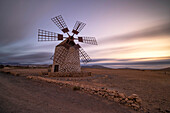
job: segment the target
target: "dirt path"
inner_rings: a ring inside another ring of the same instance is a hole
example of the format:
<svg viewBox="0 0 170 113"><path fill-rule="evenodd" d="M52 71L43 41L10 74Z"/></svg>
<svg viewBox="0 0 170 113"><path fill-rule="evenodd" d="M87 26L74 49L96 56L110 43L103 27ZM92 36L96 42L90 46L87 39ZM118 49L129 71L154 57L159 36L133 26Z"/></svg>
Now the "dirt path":
<svg viewBox="0 0 170 113"><path fill-rule="evenodd" d="M69 88L58 86L55 84L48 83L44 82L40 82L26 79L25 77L19 77L13 76L9 74L0 73L0 113L128 113L135 112L128 108L118 104L117 103L109 102L101 98L96 97L85 94L81 92L75 91Z"/></svg>

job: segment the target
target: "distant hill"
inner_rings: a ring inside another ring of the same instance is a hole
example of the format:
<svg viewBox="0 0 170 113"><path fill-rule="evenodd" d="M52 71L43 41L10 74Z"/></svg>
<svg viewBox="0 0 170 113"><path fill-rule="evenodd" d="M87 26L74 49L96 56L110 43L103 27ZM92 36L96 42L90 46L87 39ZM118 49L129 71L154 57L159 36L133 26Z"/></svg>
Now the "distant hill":
<svg viewBox="0 0 170 113"><path fill-rule="evenodd" d="M165 71L170 71L170 67L166 67L168 68L159 69Z"/></svg>
<svg viewBox="0 0 170 113"><path fill-rule="evenodd" d="M103 68L108 69L112 69L110 68L99 65L91 65L89 66L80 66L83 68L97 68L102 69Z"/></svg>
<svg viewBox="0 0 170 113"><path fill-rule="evenodd" d="M9 66L15 66L28 67L49 67L49 64L27 64L13 63L0 63L0 65Z"/></svg>
<svg viewBox="0 0 170 113"><path fill-rule="evenodd" d="M12 65L10 66L16 65L20 65L20 63L14 63L16 62L8 63L1 63L0 61L0 65Z"/></svg>

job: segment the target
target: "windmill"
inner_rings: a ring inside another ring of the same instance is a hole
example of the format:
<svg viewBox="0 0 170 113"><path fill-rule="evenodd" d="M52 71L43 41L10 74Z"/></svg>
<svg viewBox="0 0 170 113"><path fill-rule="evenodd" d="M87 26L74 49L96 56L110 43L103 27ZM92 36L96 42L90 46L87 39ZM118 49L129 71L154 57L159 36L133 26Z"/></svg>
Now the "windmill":
<svg viewBox="0 0 170 113"><path fill-rule="evenodd" d="M64 37L63 34L59 34L52 32L44 30L38 29L38 41L63 41L56 46L54 54L52 58L53 59L53 63L52 67L51 72L80 72L81 70L80 63L80 59L83 63L87 63L91 60L87 53L86 53L80 45L75 43L76 39L79 42L95 45L97 45L97 42L95 38L93 37L85 37L83 36L75 38L74 35L78 35L82 29L83 29L86 24L82 22L78 21L75 24L72 31L73 34L71 35L69 34L69 30L61 15L60 15L50 19L58 26L58 27L62 32L67 34L68 36L69 37Z"/></svg>

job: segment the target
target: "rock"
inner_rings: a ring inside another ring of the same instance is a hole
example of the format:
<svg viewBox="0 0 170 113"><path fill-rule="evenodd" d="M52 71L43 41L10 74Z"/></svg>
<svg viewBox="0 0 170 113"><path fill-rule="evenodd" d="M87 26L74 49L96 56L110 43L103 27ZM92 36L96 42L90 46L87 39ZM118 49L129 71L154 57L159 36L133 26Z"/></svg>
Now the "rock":
<svg viewBox="0 0 170 113"><path fill-rule="evenodd" d="M108 100L113 101L114 101L114 98L110 97L108 97Z"/></svg>
<svg viewBox="0 0 170 113"><path fill-rule="evenodd" d="M120 98L119 98L120 101L124 99Z"/></svg>
<svg viewBox="0 0 170 113"><path fill-rule="evenodd" d="M111 92L107 95L111 96L115 96L116 95L112 92Z"/></svg>
<svg viewBox="0 0 170 113"><path fill-rule="evenodd" d="M141 98L138 98L140 97L136 94L131 94L133 95L129 96L128 97L129 100L133 100L135 102L139 104L143 103L142 102Z"/></svg>
<svg viewBox="0 0 170 113"><path fill-rule="evenodd" d="M107 88L102 87L100 90L100 91L105 92L106 92Z"/></svg>
<svg viewBox="0 0 170 113"><path fill-rule="evenodd" d="M136 94L133 94L127 97L129 98L127 99L131 100L139 98L140 97Z"/></svg>
<svg viewBox="0 0 170 113"><path fill-rule="evenodd" d="M93 90L88 93L93 94L95 93L95 92Z"/></svg>
<svg viewBox="0 0 170 113"><path fill-rule="evenodd" d="M103 86L101 89L105 89Z"/></svg>
<svg viewBox="0 0 170 113"><path fill-rule="evenodd" d="M63 84L61 83L58 84L61 86L63 86Z"/></svg>
<svg viewBox="0 0 170 113"><path fill-rule="evenodd" d="M119 98L114 98L115 103L116 102L119 102L120 101Z"/></svg>
<svg viewBox="0 0 170 113"><path fill-rule="evenodd" d="M126 103L128 100L128 98L125 98Z"/></svg>
<svg viewBox="0 0 170 113"><path fill-rule="evenodd" d="M139 96L136 94L135 94L130 95L134 98L138 98Z"/></svg>
<svg viewBox="0 0 170 113"><path fill-rule="evenodd" d="M96 93L95 91L94 95L98 95L97 91Z"/></svg>
<svg viewBox="0 0 170 113"><path fill-rule="evenodd" d="M96 93L98 93L98 91L96 90L93 91Z"/></svg>
<svg viewBox="0 0 170 113"><path fill-rule="evenodd" d="M101 94L104 98L105 94L104 91L103 93L102 91Z"/></svg>
<svg viewBox="0 0 170 113"><path fill-rule="evenodd" d="M114 97L119 97L119 93L117 92L115 92L114 95Z"/></svg>
<svg viewBox="0 0 170 113"><path fill-rule="evenodd" d="M105 93L104 97L108 97L108 93Z"/></svg>
<svg viewBox="0 0 170 113"><path fill-rule="evenodd" d="M103 92L100 92L99 90L98 94L101 98L103 96Z"/></svg>
<svg viewBox="0 0 170 113"><path fill-rule="evenodd" d="M136 102L140 104L142 103L142 102L141 98L136 98Z"/></svg>
<svg viewBox="0 0 170 113"><path fill-rule="evenodd" d="M114 90L115 91L111 91L114 93L118 93L118 91Z"/></svg>
<svg viewBox="0 0 170 113"><path fill-rule="evenodd" d="M121 100L120 102L121 104L125 104L127 102L125 100Z"/></svg>
<svg viewBox="0 0 170 113"><path fill-rule="evenodd" d="M140 106L136 104L131 104L131 105L135 110L139 110Z"/></svg>
<svg viewBox="0 0 170 113"><path fill-rule="evenodd" d="M132 104L134 102L132 100L128 100L127 102L128 104Z"/></svg>
<svg viewBox="0 0 170 113"><path fill-rule="evenodd" d="M120 98L125 99L126 98L125 94L121 93L118 94Z"/></svg>

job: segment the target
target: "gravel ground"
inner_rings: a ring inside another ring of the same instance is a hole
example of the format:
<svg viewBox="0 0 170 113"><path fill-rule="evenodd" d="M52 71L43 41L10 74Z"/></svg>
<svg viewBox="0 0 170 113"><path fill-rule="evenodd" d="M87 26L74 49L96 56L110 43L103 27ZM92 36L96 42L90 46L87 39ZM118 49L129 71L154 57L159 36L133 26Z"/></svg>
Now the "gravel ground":
<svg viewBox="0 0 170 113"><path fill-rule="evenodd" d="M40 81L35 81L24 78L26 77L17 76L9 75L11 74L0 73L0 113L135 113L135 111L131 110L131 109L121 105L117 104L119 103L108 102L107 100L98 97L85 94L79 91L74 91L71 89L66 87L62 87L55 84L48 83Z"/></svg>

